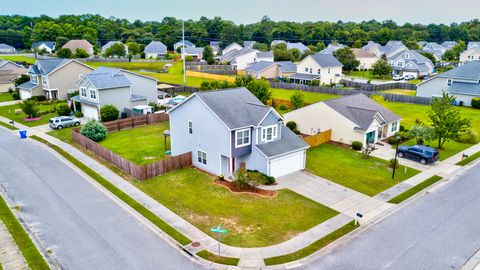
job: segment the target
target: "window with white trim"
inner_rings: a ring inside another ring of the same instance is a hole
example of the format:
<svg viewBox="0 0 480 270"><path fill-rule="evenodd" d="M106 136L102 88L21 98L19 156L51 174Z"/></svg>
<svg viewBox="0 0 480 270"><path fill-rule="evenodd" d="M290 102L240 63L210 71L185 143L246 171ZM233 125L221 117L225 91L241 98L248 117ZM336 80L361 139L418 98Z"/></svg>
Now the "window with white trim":
<svg viewBox="0 0 480 270"><path fill-rule="evenodd" d="M305 69L306 70L304 71L308 73L308 69L309 70L307 66Z"/></svg>
<svg viewBox="0 0 480 270"><path fill-rule="evenodd" d="M48 83L48 81L47 76L43 75L42 76L42 83L43 85L47 85Z"/></svg>
<svg viewBox="0 0 480 270"><path fill-rule="evenodd" d="M85 87L80 87L80 94L81 96L86 98L87 96L87 91Z"/></svg>
<svg viewBox="0 0 480 270"><path fill-rule="evenodd" d="M198 150L197 153L197 158L198 162L202 164L207 165L207 157L206 153L200 150Z"/></svg>
<svg viewBox="0 0 480 270"><path fill-rule="evenodd" d="M241 147L248 145L250 145L250 129L242 129L244 130L239 130L235 132L236 142L235 144L236 148Z"/></svg>
<svg viewBox="0 0 480 270"><path fill-rule="evenodd" d="M321 73L321 69L317 69L319 70L317 72L319 76Z"/></svg>
<svg viewBox="0 0 480 270"><path fill-rule="evenodd" d="M331 70L332 69L328 68L328 74L331 74Z"/></svg>
<svg viewBox="0 0 480 270"><path fill-rule="evenodd" d="M403 66L403 62L399 62L398 61L397 66L401 66L399 67Z"/></svg>
<svg viewBox="0 0 480 270"><path fill-rule="evenodd" d="M310 68L309 73L312 74L313 72L313 68Z"/></svg>
<svg viewBox="0 0 480 270"><path fill-rule="evenodd" d="M30 82L33 84L37 84L38 83L37 78L37 76L35 75L31 75L30 78Z"/></svg>
<svg viewBox="0 0 480 270"><path fill-rule="evenodd" d="M398 122L393 122L391 125L391 132L396 132L398 127Z"/></svg>
<svg viewBox="0 0 480 270"><path fill-rule="evenodd" d="M97 99L96 90L92 89L90 89L90 98L94 100L96 100Z"/></svg>
<svg viewBox="0 0 480 270"><path fill-rule="evenodd" d="M193 134L193 122L192 121L188 121L188 132L189 134Z"/></svg>
<svg viewBox="0 0 480 270"><path fill-rule="evenodd" d="M453 80L452 79L448 79L447 82L447 86L451 86L453 82Z"/></svg>
<svg viewBox="0 0 480 270"><path fill-rule="evenodd" d="M271 126L263 127L262 130L262 141L264 142L268 142L272 141L277 138L277 125L273 125Z"/></svg>

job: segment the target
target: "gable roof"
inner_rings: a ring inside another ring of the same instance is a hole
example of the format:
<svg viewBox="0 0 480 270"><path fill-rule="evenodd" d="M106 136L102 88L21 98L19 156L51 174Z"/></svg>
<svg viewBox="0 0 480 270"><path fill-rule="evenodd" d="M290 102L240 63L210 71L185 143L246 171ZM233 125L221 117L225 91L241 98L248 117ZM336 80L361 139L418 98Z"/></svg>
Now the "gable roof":
<svg viewBox="0 0 480 270"><path fill-rule="evenodd" d="M297 69L297 65L291 61L278 61L280 62L276 62L279 66L280 71L286 73L296 73Z"/></svg>
<svg viewBox="0 0 480 270"><path fill-rule="evenodd" d="M147 53L155 53L166 54L167 52L167 46L165 45L160 41L151 41L146 47L145 45L144 52Z"/></svg>
<svg viewBox="0 0 480 270"><path fill-rule="evenodd" d="M95 88L99 90L108 89L131 86L131 82L127 79L125 75L121 74L118 74L119 69L99 68L84 76L83 78L87 79Z"/></svg>
<svg viewBox="0 0 480 270"><path fill-rule="evenodd" d="M184 53L188 55L202 55L204 50L204 48L202 47L187 47L184 49Z"/></svg>
<svg viewBox="0 0 480 270"><path fill-rule="evenodd" d="M302 43L300 42L296 42L298 43L287 43L287 48L288 50L293 49L297 49L301 52L303 53L304 52L307 50L309 50L309 48Z"/></svg>
<svg viewBox="0 0 480 270"><path fill-rule="evenodd" d="M242 46L235 42L232 43L228 45L228 46L224 48L224 52L226 50L228 50L234 47L238 47L243 48Z"/></svg>
<svg viewBox="0 0 480 270"><path fill-rule="evenodd" d="M397 40L391 40L387 42L385 46L402 46L405 44L401 41Z"/></svg>
<svg viewBox="0 0 480 270"><path fill-rule="evenodd" d="M108 42L104 45L102 47L102 51L103 51L109 48L115 44L120 44L124 46L125 47L126 47L128 46L123 43L119 41L110 41Z"/></svg>
<svg viewBox="0 0 480 270"><path fill-rule="evenodd" d="M375 54L371 53L365 49L353 48L351 49L356 58L378 58Z"/></svg>
<svg viewBox="0 0 480 270"><path fill-rule="evenodd" d="M473 41L469 42L467 46L467 50L472 48L475 47L480 47L480 41Z"/></svg>
<svg viewBox="0 0 480 270"><path fill-rule="evenodd" d="M257 51L257 58L273 58L274 56L273 51L263 52L259 51L258 53Z"/></svg>
<svg viewBox="0 0 480 270"><path fill-rule="evenodd" d="M337 50L345 47L345 45L337 43L330 43L325 49L320 52L322 54L332 54L337 51Z"/></svg>
<svg viewBox="0 0 480 270"><path fill-rule="evenodd" d="M25 68L25 67L21 65L11 61L7 60L0 59L0 69L4 66L9 63L14 65L19 68Z"/></svg>
<svg viewBox="0 0 480 270"><path fill-rule="evenodd" d="M463 82L453 81L451 86L448 88L448 92L452 94L458 94L476 96L480 96L480 83L471 83Z"/></svg>
<svg viewBox="0 0 480 270"><path fill-rule="evenodd" d="M55 46L56 42L50 41L42 41L40 42L36 42L32 44L31 49L32 50L42 45L43 44L50 49L53 50L55 49Z"/></svg>
<svg viewBox="0 0 480 270"><path fill-rule="evenodd" d="M290 129L283 125L281 125L281 129L280 133L281 135L280 139L269 143L261 144L256 145L257 149L261 151L265 156L269 158L281 155L301 149L305 149L310 146L303 140L299 138L299 136L292 132Z"/></svg>
<svg viewBox="0 0 480 270"><path fill-rule="evenodd" d="M66 48L70 49L74 54L77 48L82 49L88 52L90 50L93 48L93 45L91 44L86 40L82 40L71 40L62 46L62 48Z"/></svg>
<svg viewBox="0 0 480 270"><path fill-rule="evenodd" d="M271 42L271 46L275 46L280 44L284 44L288 43L284 40L274 40Z"/></svg>
<svg viewBox="0 0 480 270"><path fill-rule="evenodd" d="M30 66L34 68L28 70L32 70L33 73L40 75L47 75L51 73L55 70L71 61L74 61L71 59L63 59L59 58L61 59L40 59L36 61L34 65Z"/></svg>
<svg viewBox="0 0 480 270"><path fill-rule="evenodd" d="M323 54L319 53L319 54L310 55L309 57L311 57L316 63L322 67L342 67L343 65L339 62L337 58L336 58L331 54Z"/></svg>
<svg viewBox="0 0 480 270"><path fill-rule="evenodd" d="M184 40L184 43L186 47L195 47L195 45L191 42L188 40ZM181 40L177 42L174 45L174 47L178 47L183 45L183 41Z"/></svg>
<svg viewBox="0 0 480 270"><path fill-rule="evenodd" d="M455 41L444 41L441 45L448 49L450 49L454 47L456 44L457 46L457 42Z"/></svg>
<svg viewBox="0 0 480 270"><path fill-rule="evenodd" d="M255 41L244 41L243 45L245 46L243 47L248 47L253 48L253 45L257 42Z"/></svg>
<svg viewBox="0 0 480 270"><path fill-rule="evenodd" d="M245 70L245 71L250 72L254 72L259 73L275 65L277 65L277 63L265 61L261 61L248 66Z"/></svg>
<svg viewBox="0 0 480 270"><path fill-rule="evenodd" d="M113 76L121 72L129 73L130 74L144 78L152 80L157 81L157 79L141 74L128 70L117 68L101 66L91 72L90 74L95 73L108 73L112 75Z"/></svg>
<svg viewBox="0 0 480 270"><path fill-rule="evenodd" d="M15 51L15 48L12 46L2 43L0 43L0 50L8 50Z"/></svg>
<svg viewBox="0 0 480 270"><path fill-rule="evenodd" d="M380 44L373 41L368 41L368 43L361 48L365 50L370 50L370 49L375 47L379 47L381 46Z"/></svg>
<svg viewBox="0 0 480 270"><path fill-rule="evenodd" d="M258 52L257 50L251 49L247 47L245 47L240 50L234 49L226 54L221 56L220 59L220 61L226 62L230 62L242 55L248 54L249 53Z"/></svg>
<svg viewBox="0 0 480 270"><path fill-rule="evenodd" d="M358 126L362 130L367 130L368 128L376 118L377 114L378 114L384 119L388 122L393 122L401 120L401 118L389 110L385 108L368 97L363 94L356 94L338 98L324 101L322 102L345 117Z"/></svg>
<svg viewBox="0 0 480 270"><path fill-rule="evenodd" d="M438 74L435 78L443 78L458 79L471 80L480 81L480 61L472 61L465 63L465 64L458 67L442 73Z"/></svg>

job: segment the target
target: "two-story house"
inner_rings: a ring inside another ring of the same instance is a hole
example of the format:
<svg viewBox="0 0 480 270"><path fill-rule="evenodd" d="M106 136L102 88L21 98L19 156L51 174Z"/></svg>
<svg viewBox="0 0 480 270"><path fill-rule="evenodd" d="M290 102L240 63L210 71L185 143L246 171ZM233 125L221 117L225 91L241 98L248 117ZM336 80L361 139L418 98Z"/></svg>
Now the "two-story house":
<svg viewBox="0 0 480 270"><path fill-rule="evenodd" d="M342 69L343 65L331 54L317 54L313 55L309 55L297 65L297 73L293 74L290 78L294 83L306 84L315 81L319 81L320 85L326 84L339 83L342 77Z"/></svg>
<svg viewBox="0 0 480 270"><path fill-rule="evenodd" d="M99 109L105 105L113 105L121 112L126 112L131 111L133 107L140 105L147 105L151 102L157 102L157 80L152 78L126 70L104 67L100 67L81 77L77 84L79 91L79 95L73 98L74 101L81 103L81 109L84 116L90 119L99 120Z"/></svg>
<svg viewBox="0 0 480 270"><path fill-rule="evenodd" d="M462 52L459 57L459 62L462 64L473 61L479 61L480 59L480 47L474 46L472 46L472 47Z"/></svg>
<svg viewBox="0 0 480 270"><path fill-rule="evenodd" d="M226 47L222 50L222 55L225 55L235 50L237 50L238 51L243 49L243 47L237 43L233 42L235 43L232 43Z"/></svg>
<svg viewBox="0 0 480 270"><path fill-rule="evenodd" d="M440 74L418 85L416 95L423 97L441 97L444 91L447 93L456 97L456 103L461 106L471 106L471 102L473 98L480 98L480 61L472 61L456 68Z"/></svg>
<svg viewBox="0 0 480 270"><path fill-rule="evenodd" d="M36 48L39 52L43 51L46 51L47 53L51 53L55 51L56 42L52 41L40 41L42 42L37 42L33 43L31 47L31 51L34 51Z"/></svg>
<svg viewBox="0 0 480 270"><path fill-rule="evenodd" d="M242 167L253 170L257 170L271 176L277 177L305 169L305 163L307 144L283 124L283 119L274 109L261 103L250 91L244 88L229 89L194 93L183 102L168 112L170 119L171 151L174 156L189 152L193 154L193 165L212 174L228 176L232 176L236 170Z"/></svg>
<svg viewBox="0 0 480 270"><path fill-rule="evenodd" d="M10 86L11 87L13 88L12 82L17 78L23 74L27 73L27 69L23 66L13 62L1 59L0 60L0 93L2 92L6 92Z"/></svg>
<svg viewBox="0 0 480 270"><path fill-rule="evenodd" d="M28 70L28 74L30 77L30 81L18 86L20 97L23 100L36 96L46 96L47 99L57 99L64 100L68 98L68 93L71 93L77 90L76 83L81 76L82 75L90 72L94 69L74 59L45 59L41 60L37 60L34 65L31 65Z"/></svg>
<svg viewBox="0 0 480 270"><path fill-rule="evenodd" d="M388 58L389 63L393 68L393 75L412 75L416 78L431 75L434 71L434 65L431 60L422 55L416 51L412 50L406 50L398 53Z"/></svg>
<svg viewBox="0 0 480 270"><path fill-rule="evenodd" d="M70 51L74 54L75 54L77 49L81 49L85 51L91 56L95 55L94 54L94 49L93 45L86 40L70 40L65 44L61 47L64 48L70 49Z"/></svg>

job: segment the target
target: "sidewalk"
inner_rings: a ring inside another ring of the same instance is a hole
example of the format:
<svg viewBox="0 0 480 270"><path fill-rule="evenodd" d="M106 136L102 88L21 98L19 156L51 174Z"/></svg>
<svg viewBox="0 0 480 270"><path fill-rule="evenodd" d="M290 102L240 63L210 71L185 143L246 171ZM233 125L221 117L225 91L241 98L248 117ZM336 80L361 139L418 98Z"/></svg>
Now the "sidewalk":
<svg viewBox="0 0 480 270"><path fill-rule="evenodd" d="M12 101L0 102L0 107L5 106L13 105L19 103L23 101L21 100L16 100Z"/></svg>
<svg viewBox="0 0 480 270"><path fill-rule="evenodd" d="M0 220L0 262L2 269L9 270L28 269L27 263L21 253L10 234L4 224Z"/></svg>

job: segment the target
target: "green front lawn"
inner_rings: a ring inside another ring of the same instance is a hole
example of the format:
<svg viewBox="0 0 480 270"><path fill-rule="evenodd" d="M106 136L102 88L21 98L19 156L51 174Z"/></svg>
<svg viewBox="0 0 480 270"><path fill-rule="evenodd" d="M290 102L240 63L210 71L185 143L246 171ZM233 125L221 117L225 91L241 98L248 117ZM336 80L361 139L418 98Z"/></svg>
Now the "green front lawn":
<svg viewBox="0 0 480 270"><path fill-rule="evenodd" d="M0 115L13 121L22 124L26 126L32 127L40 125L48 124L50 118L57 116L57 113L48 113L42 116L39 120L31 121L27 121L23 120L28 116L22 112L15 114L15 110L20 108L17 103L16 105L4 106L0 107ZM44 104L38 106L40 112L48 111L49 112L61 103L57 103L55 104L48 104L42 105Z"/></svg>
<svg viewBox="0 0 480 270"><path fill-rule="evenodd" d="M405 173L405 167L400 165L395 174L395 180L391 180L392 170L389 166L389 161L373 157L366 159L362 159L361 154L355 151L328 144L324 144L314 148L307 150L307 170L317 175L325 178L344 186L370 196L373 196L419 173L419 171L408 167Z"/></svg>
<svg viewBox="0 0 480 270"><path fill-rule="evenodd" d="M442 177L435 175L413 187L407 190L393 198L388 201L388 203L398 204L413 196L414 195L430 186L439 181L443 178Z"/></svg>
<svg viewBox="0 0 480 270"><path fill-rule="evenodd" d="M308 92L302 91L302 93L304 97L304 102L310 104L334 98L340 97L339 95L322 93ZM283 100L287 100L289 101L291 97L295 92L297 90L289 90L285 89L271 88L272 92L272 98L275 99Z"/></svg>
<svg viewBox="0 0 480 270"><path fill-rule="evenodd" d="M14 100L11 94L7 92L3 93L0 93L0 102L12 101Z"/></svg>
<svg viewBox="0 0 480 270"><path fill-rule="evenodd" d="M335 216L337 212L289 190L279 190L277 197L261 197L256 195L231 193L227 188L213 184L210 176L192 168L183 168L183 169L141 182L133 181L134 185L150 196L205 232L215 238L217 235L209 231L211 227L215 227L221 224L229 233L222 237L222 243L240 247L258 247L272 245L283 242Z"/></svg>
<svg viewBox="0 0 480 270"><path fill-rule="evenodd" d="M388 90L380 91L383 93L390 94L405 95L410 96L414 96L416 95L416 91L415 90L397 89L392 89Z"/></svg>
<svg viewBox="0 0 480 270"><path fill-rule="evenodd" d="M220 256L217 255L219 254L213 254L207 251L207 250L203 250L199 252L196 255L204 259L217 263L227 265L231 265L235 266L238 265L239 261L239 259L237 258L232 258Z"/></svg>
<svg viewBox="0 0 480 270"><path fill-rule="evenodd" d="M24 56L26 55L1 55L0 58L1 59L10 61L20 63L34 64L36 60L35 58Z"/></svg>
<svg viewBox="0 0 480 270"><path fill-rule="evenodd" d="M47 134L60 140L67 143L71 144L73 143L72 138L72 130L74 127L68 127L70 128L64 128L60 130L54 130L47 132ZM78 128L79 127L75 127L76 128Z"/></svg>
<svg viewBox="0 0 480 270"><path fill-rule="evenodd" d="M162 122L162 123L125 130L108 133L106 139L100 142L101 145L111 150L126 159L138 165L143 165L156 162L166 157L163 132L169 128L169 122ZM167 144L170 142L167 138Z"/></svg>

